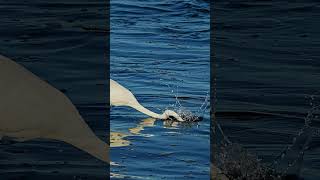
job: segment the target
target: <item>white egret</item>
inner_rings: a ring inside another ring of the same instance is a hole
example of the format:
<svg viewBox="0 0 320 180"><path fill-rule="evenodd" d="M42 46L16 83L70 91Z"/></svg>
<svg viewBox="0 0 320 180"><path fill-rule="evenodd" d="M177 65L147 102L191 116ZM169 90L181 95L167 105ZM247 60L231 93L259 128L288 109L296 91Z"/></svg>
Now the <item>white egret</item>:
<svg viewBox="0 0 320 180"><path fill-rule="evenodd" d="M126 88L121 85L115 81L111 79L110 80L110 105L115 106L126 106L131 107L151 117L158 119L167 119L173 116L176 120L180 121L184 121L177 113L171 110L167 110L162 114L158 114L151 111L147 109L140 104L132 93Z"/></svg>
<svg viewBox="0 0 320 180"><path fill-rule="evenodd" d="M10 59L0 55L0 136L6 136L11 137L19 141L24 141L39 138L44 138L57 140L66 142L84 151L105 162L109 163L109 145L97 137L88 126L72 103L64 94L41 79L20 65Z"/></svg>

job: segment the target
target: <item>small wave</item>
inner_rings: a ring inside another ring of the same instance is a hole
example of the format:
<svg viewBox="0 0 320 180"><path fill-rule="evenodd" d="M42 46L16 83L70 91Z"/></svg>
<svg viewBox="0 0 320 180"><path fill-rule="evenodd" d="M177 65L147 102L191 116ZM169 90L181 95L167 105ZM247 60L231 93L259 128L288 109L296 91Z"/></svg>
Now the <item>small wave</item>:
<svg viewBox="0 0 320 180"><path fill-rule="evenodd" d="M291 118L296 118L300 119L303 118L304 114L299 113L295 112L271 112L253 111L218 111L220 112L216 112L216 116L223 118L237 117L238 118L233 120L241 120L245 118L254 119L260 117L266 117L270 118L274 117Z"/></svg>
<svg viewBox="0 0 320 180"><path fill-rule="evenodd" d="M231 2L225 3L225 7L234 9L255 8L268 7L272 7L273 5L273 3L269 2L253 2L255 3L249 2L238 2L235 1Z"/></svg>
<svg viewBox="0 0 320 180"><path fill-rule="evenodd" d="M309 144L311 143L312 137L318 135L319 130L311 126L313 121L318 120L318 115L320 110L320 106L312 102L312 106L305 118L305 121L304 125L293 139L291 144L286 147L277 157L272 163L263 163L261 159L256 155L248 151L239 144L230 142L224 134L219 125L216 126L216 131L214 131L216 136L222 137L219 141L212 145L212 149L216 152L213 159L214 164L220 169L222 173L230 179L244 179L248 180L263 179L277 180L284 179L300 179L300 174L303 163L305 151L309 149ZM254 116L278 116L279 114L252 112L237 112L236 115L242 114Z"/></svg>

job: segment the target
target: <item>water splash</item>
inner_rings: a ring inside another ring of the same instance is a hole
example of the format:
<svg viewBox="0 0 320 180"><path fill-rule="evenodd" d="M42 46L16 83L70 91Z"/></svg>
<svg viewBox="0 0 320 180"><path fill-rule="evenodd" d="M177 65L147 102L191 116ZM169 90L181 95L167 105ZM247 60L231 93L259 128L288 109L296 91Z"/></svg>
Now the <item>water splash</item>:
<svg viewBox="0 0 320 180"><path fill-rule="evenodd" d="M315 94L310 97L310 105L311 107L306 116L304 120L304 125L293 139L291 144L285 148L282 152L273 163L272 166L281 176L285 176L288 174L295 174L296 176L300 176L300 172L303 164L303 159L305 152L308 148L313 136L316 136L318 131L315 127L312 127L312 123L319 119L318 115L320 110L320 106L318 103Z"/></svg>
<svg viewBox="0 0 320 180"><path fill-rule="evenodd" d="M221 172L230 179L241 180L247 180L266 179L270 180L295 179L300 179L300 172L302 168L305 151L308 149L313 136L319 136L319 129L312 127L312 122L319 120L320 105L317 103L317 99L315 95L310 97L310 105L311 107L304 120L305 120L303 127L299 130L298 134L293 138L292 143L285 148L273 162L269 164L263 163L258 157L258 156L246 150L239 144L231 143L228 138L224 134L218 123L216 126L215 136L220 137L220 140L214 143L212 148L217 150L214 158L214 162Z"/></svg>
<svg viewBox="0 0 320 180"><path fill-rule="evenodd" d="M179 95L179 85L177 85L174 87L173 87L168 84L165 84L171 89L170 92L174 95L175 99L175 102L165 109L173 109L185 122L182 124L187 124L191 125L198 122L203 120L203 118L204 114L208 111L210 103L210 97L209 92L207 92L203 102L199 108L195 113L187 109L186 107L182 106ZM170 122L167 122L167 124L170 124Z"/></svg>

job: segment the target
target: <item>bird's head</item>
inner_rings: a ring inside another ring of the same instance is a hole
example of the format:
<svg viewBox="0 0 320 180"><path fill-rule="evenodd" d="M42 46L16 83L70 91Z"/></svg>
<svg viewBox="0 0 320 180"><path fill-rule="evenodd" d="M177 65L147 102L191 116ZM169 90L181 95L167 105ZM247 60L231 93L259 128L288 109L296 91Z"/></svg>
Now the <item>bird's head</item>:
<svg viewBox="0 0 320 180"><path fill-rule="evenodd" d="M171 119L176 120L182 122L184 121L177 113L171 110L166 110L162 115L163 119Z"/></svg>
<svg viewBox="0 0 320 180"><path fill-rule="evenodd" d="M191 113L192 112L179 113L179 114L171 110L166 110L162 115L163 118L161 119L169 119L181 122L195 122L202 121L203 119L203 117L199 116L197 116Z"/></svg>

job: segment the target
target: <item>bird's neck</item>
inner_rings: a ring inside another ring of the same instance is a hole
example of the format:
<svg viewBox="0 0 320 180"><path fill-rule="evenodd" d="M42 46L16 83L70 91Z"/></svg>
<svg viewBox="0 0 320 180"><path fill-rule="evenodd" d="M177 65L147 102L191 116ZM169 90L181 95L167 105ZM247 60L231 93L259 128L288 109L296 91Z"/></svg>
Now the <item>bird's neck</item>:
<svg viewBox="0 0 320 180"><path fill-rule="evenodd" d="M151 117L158 119L166 119L165 114L163 114L161 115L153 112L148 109L147 109L140 104L138 103L134 103L130 105L129 106Z"/></svg>

